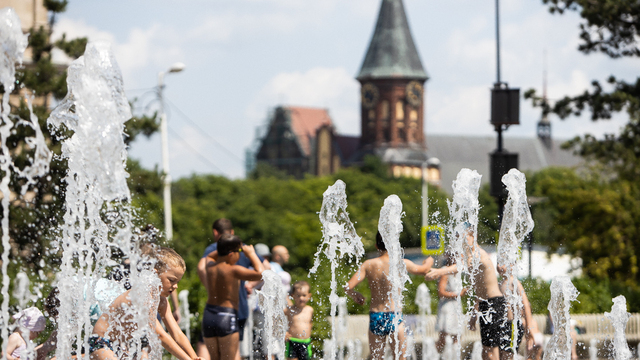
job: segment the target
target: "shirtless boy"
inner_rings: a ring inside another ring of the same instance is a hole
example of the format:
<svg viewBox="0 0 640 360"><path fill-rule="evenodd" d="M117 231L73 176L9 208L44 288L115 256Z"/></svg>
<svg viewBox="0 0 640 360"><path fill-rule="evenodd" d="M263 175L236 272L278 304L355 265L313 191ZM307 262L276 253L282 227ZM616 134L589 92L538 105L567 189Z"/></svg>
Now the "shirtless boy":
<svg viewBox="0 0 640 360"><path fill-rule="evenodd" d="M398 334L397 338L400 344L401 353L399 359L404 359L405 339L405 329L401 318L395 321L395 306L390 296L392 285L388 279L389 267L389 256L379 231L376 236L376 247L379 252L379 256L364 262L358 271L354 274L345 287L345 291L357 304L362 305L366 302L362 294L354 290L357 285L366 278L371 292L369 335L369 346L372 359L377 360L384 358L384 347L387 337L395 332ZM427 273L433 264L433 258L429 257L424 261L422 265L418 265L409 260L404 259L408 273L416 275L423 275ZM392 344L395 348L395 337L391 336ZM396 321L399 325L397 329L395 325Z"/></svg>
<svg viewBox="0 0 640 360"><path fill-rule="evenodd" d="M155 246L148 251L143 251L144 255L155 259L154 270L160 279L161 285L157 313L149 312L149 327L156 331L164 348L180 360L198 359L188 339L175 320L168 304L167 297L177 289L177 285L183 276L186 269L184 261L174 250L165 247ZM93 333L89 340L90 360L114 360L128 357L131 350L129 346L134 340L133 335L137 326L131 314L126 311L132 306L130 295L131 289L127 291L117 297L109 307L109 311L103 313L94 326ZM168 333L163 328L156 316L159 313Z"/></svg>
<svg viewBox="0 0 640 360"><path fill-rule="evenodd" d="M483 348L482 355L483 360L495 360L499 359L499 348L500 338L506 317L505 318L506 304L505 299L498 285L497 275L492 262L487 252L477 245L472 230L466 230L464 234L466 240L464 250L471 264L474 258L479 259L479 267L477 273L473 274L474 278L474 289L476 301L476 313L480 312L480 324L481 340ZM459 272L456 264L436 269L431 269L425 277L428 280L434 280L442 276ZM474 314L470 320L469 326L471 330L475 330L476 314Z"/></svg>
<svg viewBox="0 0 640 360"><path fill-rule="evenodd" d="M239 291L241 280L250 281L260 280L262 276L263 266L255 252L253 246L243 245L241 239L235 235L225 234L219 238L217 245L217 252L212 253L208 258L206 274L208 298L203 318L203 336L212 360L230 360L235 358L239 345L238 309L239 303ZM235 264L240 258L240 252L244 252L251 262L254 269L249 269Z"/></svg>
<svg viewBox="0 0 640 360"><path fill-rule="evenodd" d="M292 292L293 304L288 306L285 311L288 321L289 328L285 336L286 346L286 351L285 355L288 359L311 360L311 355L310 339L312 328L313 308L307 304L311 297L309 284L305 281L298 281L292 285Z"/></svg>

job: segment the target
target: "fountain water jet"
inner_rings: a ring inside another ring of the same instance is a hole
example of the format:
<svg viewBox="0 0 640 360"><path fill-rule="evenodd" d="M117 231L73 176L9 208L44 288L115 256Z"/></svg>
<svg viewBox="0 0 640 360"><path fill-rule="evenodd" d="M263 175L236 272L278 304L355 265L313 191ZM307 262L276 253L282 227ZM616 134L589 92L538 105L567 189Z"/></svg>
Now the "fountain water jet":
<svg viewBox="0 0 640 360"><path fill-rule="evenodd" d="M382 237L386 249L389 256L389 270L388 279L391 284L390 297L392 309L395 313L393 326L397 329L399 325L402 314L403 306L403 297L402 293L405 289L405 283L410 281L404 261L404 252L399 241L400 234L403 229L401 217L405 214L402 211L402 203L400 199L397 195L391 195L385 199L383 207L381 208L378 229ZM400 352L406 350L401 350L398 340L398 331L394 331L395 343L395 359L399 358ZM403 343L402 346L407 346Z"/></svg>
<svg viewBox="0 0 640 360"><path fill-rule="evenodd" d="M428 338L427 338L425 329L427 325L426 314L431 315L431 299L429 289L425 283L421 283L418 287L416 292L415 303L418 307L419 311L419 319L417 327L417 335L421 338L422 352L422 356L423 360L426 360L426 351L429 345L427 342Z"/></svg>
<svg viewBox="0 0 640 360"><path fill-rule="evenodd" d="M84 55L73 62L68 69L67 83L69 92L65 98L52 112L48 120L49 126L62 142L62 157L68 160L68 172L64 180L67 185L64 220L61 226L59 245L62 250L62 262L57 281L60 289L60 303L58 329L58 339L66 339L59 342L56 351L56 357L63 359L71 354L74 340L88 354L88 341L93 328L89 314L96 301L93 289L98 279L104 278L110 267L119 265L111 257L115 248L119 249L130 262L130 278L132 307L126 310L136 326L132 334L133 342L120 345L131 354L141 351L141 338L148 337L152 358L160 356L159 341L154 332L150 332L150 314L155 314L158 302L160 281L152 270L152 266L140 267L141 256L133 231L130 203L131 197L126 181L128 175L125 168L127 155L124 139L124 123L131 118L131 110L125 95L122 76L108 43L96 42L87 45ZM119 322L114 320L109 331L115 330ZM65 134L72 130L71 136Z"/></svg>
<svg viewBox="0 0 640 360"><path fill-rule="evenodd" d="M478 271L480 263L480 256L477 250L477 230L479 207L478 197L481 180L481 176L475 170L461 169L453 183L453 199L447 202L450 214L450 222L448 228L448 237L449 241L448 250L460 270L455 275L456 284L462 284L462 272L468 272L472 290L475 282L475 275ZM467 320L466 316L462 313L462 307L460 306L455 308L458 312L459 329L463 329ZM460 341L453 344L456 358L460 358L462 351ZM470 232L473 234L472 244L469 244L466 234ZM471 303L467 308L472 309Z"/></svg>
<svg viewBox="0 0 640 360"><path fill-rule="evenodd" d="M323 196L323 202L319 215L322 226L323 237L321 242L315 255L314 265L310 271L310 275L316 273L321 261L320 254L324 253L329 261L331 266L331 279L330 286L331 292L329 298L331 306L330 312L332 325L332 336L330 346L334 347L337 345L335 320L338 303L336 272L339 261L348 257L351 262L359 263L360 258L364 255L364 249L360 238L357 234L354 225L350 220L347 212L346 185L342 180L337 180L334 185L328 187ZM330 353L329 359L333 360L335 357L335 347Z"/></svg>
<svg viewBox="0 0 640 360"><path fill-rule="evenodd" d="M628 346L625 334L626 325L631 315L627 312L626 299L622 294L613 299L613 304L611 312L605 312L605 317L612 321L614 329L614 336L613 340L614 358L616 360L627 360L631 358L631 352Z"/></svg>
<svg viewBox="0 0 640 360"><path fill-rule="evenodd" d="M25 180L21 187L20 194L24 195L30 186L35 183L35 178L49 173L49 166L52 155L45 143L44 138L37 119L32 110L32 98L27 98L27 104L30 114L29 122L10 115L10 95L15 88L15 63L22 63L23 54L28 44L28 35L23 35L20 21L14 10L10 8L2 8L0 12L0 83L4 89L0 110L0 114L2 121L0 128L0 170L4 175L0 182L2 214L1 224L2 230L2 287L1 292L3 296L0 314L2 326L0 333L2 342L2 353L5 353L9 330L9 315L8 311L9 299L8 291L10 282L8 274L9 252L11 248L9 230L9 217L11 192L10 185L12 173ZM35 135L24 139L27 148L34 150L30 163L22 169L16 166L12 160L12 154L8 144L8 139L17 126L30 127Z"/></svg>
<svg viewBox="0 0 640 360"><path fill-rule="evenodd" d="M256 291L259 297L259 303L260 309L264 315L264 327L263 338L267 345L268 354L268 358L271 359L272 355L276 355L278 359L284 359L285 351L284 344L285 334L288 322L284 313L284 309L286 306L285 294L282 290L281 280L280 276L271 270L266 270L262 273L264 284L261 290Z"/></svg>
<svg viewBox="0 0 640 360"><path fill-rule="evenodd" d="M571 347L572 343L571 336L570 312L571 302L577 300L578 292L568 276L557 276L553 278L550 289L551 293L551 298L548 307L554 326L554 332L546 347L543 360L563 360L571 358Z"/></svg>
<svg viewBox="0 0 640 360"><path fill-rule="evenodd" d="M517 265L520 254L522 242L533 229L534 224L527 200L525 175L516 169L512 169L501 178L508 191L508 197L504 209L497 251L497 265L505 267L505 276L508 285L504 296L513 314L513 324L520 320L521 316L522 296L518 293ZM511 339L514 345L511 350L515 353L519 342L517 326L512 326Z"/></svg>

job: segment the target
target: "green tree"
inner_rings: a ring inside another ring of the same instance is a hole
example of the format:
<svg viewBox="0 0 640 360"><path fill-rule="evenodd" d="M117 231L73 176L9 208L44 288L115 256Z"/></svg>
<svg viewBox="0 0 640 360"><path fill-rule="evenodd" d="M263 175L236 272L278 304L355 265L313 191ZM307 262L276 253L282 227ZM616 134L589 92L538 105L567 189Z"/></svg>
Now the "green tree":
<svg viewBox="0 0 640 360"><path fill-rule="evenodd" d="M593 121L610 119L615 113L626 112L629 119L619 134L609 134L600 139L590 135L577 137L563 145L586 159L588 165L578 171L556 169L544 171L537 176L535 193L550 199L544 206L555 228L549 231L550 237L556 240L555 244L562 244L571 254L582 258L585 277L606 283L611 296L622 293L637 298L639 287L638 257L640 253L636 240L640 237L640 184L637 180L640 173L640 106L640 77L632 80L621 80L612 75L603 84L598 80L593 80L591 88L576 96L566 96L552 105L531 90L524 95L536 106L541 106L544 112L556 114L562 119L588 112ZM601 53L613 59L623 57L639 57L638 34L640 23L640 3L626 0L592 1L584 0L543 0L549 7L550 12L560 14L570 11L578 12L582 18L578 50L586 54ZM638 309L638 304L630 305L630 309ZM600 311L596 306L590 309Z"/></svg>
<svg viewBox="0 0 640 360"><path fill-rule="evenodd" d="M621 80L612 75L607 80L609 91L597 80L592 81L592 90L585 90L582 94L575 96L566 96L551 106L544 98L538 96L533 88L526 92L525 97L531 99L533 104L541 107L545 113L554 113L562 119L589 111L593 121L610 119L614 113L626 111L629 116L629 121L619 135L608 135L602 140L589 135L582 138L577 137L565 146L575 149L577 153L591 160L595 160L610 167L616 175L630 180L636 178L640 171L640 141L637 135L640 128L640 77L630 81ZM568 11L578 11L582 19L580 36L581 42L577 49L586 54L600 52L612 58L640 56L640 50L638 46L638 31L640 31L640 3L626 0L593 1L585 0L543 0L549 7L551 13L563 14Z"/></svg>

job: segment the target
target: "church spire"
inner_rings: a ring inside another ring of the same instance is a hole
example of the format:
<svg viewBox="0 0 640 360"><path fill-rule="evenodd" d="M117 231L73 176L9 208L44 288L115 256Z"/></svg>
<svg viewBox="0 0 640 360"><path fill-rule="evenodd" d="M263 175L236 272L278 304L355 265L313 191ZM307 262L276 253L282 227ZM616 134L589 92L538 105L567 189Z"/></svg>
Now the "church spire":
<svg viewBox="0 0 640 360"><path fill-rule="evenodd" d="M404 78L425 81L428 77L422 65L409 28L402 0L382 0L377 22L372 38L361 68L357 76L358 81L388 78Z"/></svg>

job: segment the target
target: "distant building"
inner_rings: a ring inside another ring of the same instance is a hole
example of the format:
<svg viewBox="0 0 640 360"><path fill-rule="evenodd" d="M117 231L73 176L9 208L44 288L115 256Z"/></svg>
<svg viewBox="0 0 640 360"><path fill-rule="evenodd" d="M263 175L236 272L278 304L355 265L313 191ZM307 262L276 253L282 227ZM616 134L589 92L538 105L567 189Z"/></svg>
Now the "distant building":
<svg viewBox="0 0 640 360"><path fill-rule="evenodd" d="M260 141L256 155L256 162L266 162L297 177L305 173L320 175L333 173L341 167L361 163L366 155L376 155L391 165L392 173L398 176L420 176L420 166L427 159L424 135L424 85L428 77L422 65L410 31L402 0L383 0L380 9L375 29L357 79L361 84L361 137L341 136L336 133L327 110L296 107L278 106L269 121L268 129Z"/></svg>
<svg viewBox="0 0 640 360"><path fill-rule="evenodd" d="M452 194L452 184L461 168L466 168L477 170L482 176L482 183L489 183L489 167L488 154L495 149L496 140L494 136L431 135L427 135L429 157L437 157L440 161L440 172L442 180L442 188L449 193ZM504 137L504 148L519 154L519 160L518 169L522 171L537 171L550 166L563 166L568 167L577 165L582 161L580 157L573 155L572 152L561 149L562 140L552 140L544 138L526 137Z"/></svg>
<svg viewBox="0 0 640 360"><path fill-rule="evenodd" d="M358 138L341 136L336 134L331 118L327 109L300 107L294 107L278 106L271 116L265 135L261 139L256 155L256 161L266 163L291 175L301 179L305 174L326 175L336 172L342 165L342 158L352 155L344 151L353 152L357 146Z"/></svg>
<svg viewBox="0 0 640 360"><path fill-rule="evenodd" d="M342 167L362 164L366 155L374 155L389 165L391 176L422 178L422 165L430 158L439 158L441 171L427 172L427 180L436 185L443 184L446 191L451 192L451 184L460 169L464 167L478 170L483 175L483 181L489 181L489 153L495 149L495 137L482 137L433 135L425 137L424 126L425 104L424 100L425 84L429 78L422 64L410 31L402 0L382 0L376 24L368 49L356 78L361 83L361 99L360 110L361 136L342 136L337 134L327 109L319 109L288 106L278 106L270 117L265 134L258 137L255 162L264 162L299 178L305 174L324 175L333 173ZM538 138L505 138L505 147L511 151L519 153L519 169L536 171L548 166L570 166L578 164L581 159L562 149L551 138L551 128L548 119L543 118L538 125ZM255 164L252 158L247 164Z"/></svg>

